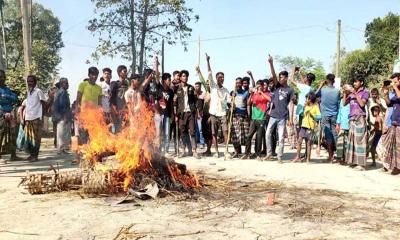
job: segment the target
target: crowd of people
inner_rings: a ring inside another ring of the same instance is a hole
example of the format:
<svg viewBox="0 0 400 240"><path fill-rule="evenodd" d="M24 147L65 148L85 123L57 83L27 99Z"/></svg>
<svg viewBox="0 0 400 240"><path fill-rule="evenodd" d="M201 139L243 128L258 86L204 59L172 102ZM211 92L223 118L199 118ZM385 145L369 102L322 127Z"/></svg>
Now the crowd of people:
<svg viewBox="0 0 400 240"><path fill-rule="evenodd" d="M27 77L28 92L26 98L19 107L17 94L10 90L5 83L6 77L4 71L0 71L1 142L3 153L6 145L11 155L11 161L17 160L16 149L25 149L29 154L28 160L37 162L39 153L43 124L43 115L52 116L53 128L56 133L54 142L58 154L69 154L72 134L76 136L80 145L91 141L88 133L75 119L85 104L102 107L104 120L110 127L109 131L116 135L126 127L126 115L128 111L137 112L142 108L149 108L153 115L156 136L155 148L167 156L188 157L200 158L209 156L231 158L266 160L277 159L280 164L284 158L285 139L290 147L297 150L296 156L291 162L312 162L311 154L316 144L316 154L319 155L321 146L327 149L328 155L327 162L344 164L361 171L376 166L376 158L382 161L384 170L397 175L400 171L400 73L394 73L388 81L383 82L379 88L367 89L364 76L356 74L352 80L352 85L346 84L340 89L334 88L335 74L328 74L315 90L312 86L317 77L312 73L304 74L301 67L293 67L291 73L284 71L276 73L272 56L267 57L272 77L255 81L252 71L247 71L247 76L235 78L235 90L229 91L224 85L224 72L218 72L214 75L212 71L210 57L206 55L208 78L203 77L200 67L196 67L196 76L199 80L193 85L189 84L189 74L188 70L176 71L171 74L158 72L159 63L156 56L153 69L145 69L143 75L131 74L128 78L128 68L122 65L117 68L117 80L112 79L112 70L108 67L103 69L98 83L99 71L95 66L88 69L88 78L79 84L76 100L71 104L68 89L68 79L61 78L46 100L42 90L37 87L37 78L32 75ZM368 156L371 155L372 163L367 165ZM231 142L234 152L230 152L228 146Z"/></svg>

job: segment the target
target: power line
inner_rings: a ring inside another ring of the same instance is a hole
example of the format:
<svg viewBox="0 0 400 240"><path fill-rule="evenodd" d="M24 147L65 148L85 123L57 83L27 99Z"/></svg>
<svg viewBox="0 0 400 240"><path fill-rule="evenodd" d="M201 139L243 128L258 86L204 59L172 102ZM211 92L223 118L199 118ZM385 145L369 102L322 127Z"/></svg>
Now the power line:
<svg viewBox="0 0 400 240"><path fill-rule="evenodd" d="M398 42L398 40L396 39L391 38L387 36L379 34L374 34L374 36L379 38L387 40L397 44ZM365 33L365 30L363 30L347 25L345 26L348 27L348 28L353 30L354 31L362 32Z"/></svg>
<svg viewBox="0 0 400 240"><path fill-rule="evenodd" d="M91 18L96 14L94 13L90 16L85 18L74 24L62 32L64 34L65 34L71 31L72 30L76 27L80 25L85 22Z"/></svg>

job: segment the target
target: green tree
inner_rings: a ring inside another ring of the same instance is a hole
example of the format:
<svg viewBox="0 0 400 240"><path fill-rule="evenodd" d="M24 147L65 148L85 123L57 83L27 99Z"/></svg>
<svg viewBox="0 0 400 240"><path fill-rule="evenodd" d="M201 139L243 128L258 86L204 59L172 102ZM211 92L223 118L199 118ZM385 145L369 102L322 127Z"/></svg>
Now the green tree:
<svg viewBox="0 0 400 240"><path fill-rule="evenodd" d="M62 34L60 28L60 22L58 18L54 16L51 10L45 8L40 4L34 3L32 7L32 73L36 75L39 79L39 84L44 90L48 90L57 76L58 72L57 65L61 62L61 58L59 54L60 49L64 46L62 40ZM12 89L20 92L24 97L26 90L24 77L23 47L22 42L22 27L19 1L8 0L5 2L4 25L6 34L7 62L7 83Z"/></svg>
<svg viewBox="0 0 400 240"><path fill-rule="evenodd" d="M293 56L289 56L281 57L283 56L278 56L276 57L277 61L281 67L290 73L293 67L297 66L298 67L302 67L303 74L304 73L314 73L316 76L316 80L313 82L312 87L317 88L321 80L324 80L326 76L326 73L323 67L323 66L322 62L311 58L308 58L304 59L299 57Z"/></svg>
<svg viewBox="0 0 400 240"><path fill-rule="evenodd" d="M361 74L365 75L366 83L369 87L374 87L380 85L384 79L388 77L392 71L394 59L397 59L398 50L399 24L399 16L392 13L390 13L383 18L376 18L371 22L366 24L365 36L367 45L365 49L356 50L346 54L341 60L340 67L340 71L343 82L349 83L355 74Z"/></svg>
<svg viewBox="0 0 400 240"><path fill-rule="evenodd" d="M119 56L127 60L131 61L131 71L142 73L143 69L146 64L146 57L151 57L151 53L159 49L158 44L162 38L167 44L171 45L175 44L179 41L186 47L185 39L191 36L191 29L188 24L193 20L198 21L198 16L193 14L193 10L185 6L185 0L91 0L95 5L95 9L96 17L89 21L88 28L94 35L99 37L99 44L92 56L93 60L98 60L102 56L107 56L112 57Z"/></svg>

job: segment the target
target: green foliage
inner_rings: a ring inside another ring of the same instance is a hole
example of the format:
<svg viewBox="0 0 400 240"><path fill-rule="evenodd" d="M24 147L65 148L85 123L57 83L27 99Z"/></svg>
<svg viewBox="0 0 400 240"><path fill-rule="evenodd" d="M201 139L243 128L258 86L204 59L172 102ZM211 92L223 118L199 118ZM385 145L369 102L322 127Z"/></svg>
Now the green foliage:
<svg viewBox="0 0 400 240"><path fill-rule="evenodd" d="M99 38L99 44L92 56L96 62L101 56L106 56L113 57L118 56L124 59L132 61L131 69L133 73L138 68L141 74L148 58L152 57L152 54L160 49L160 42L163 38L167 44L171 45L175 44L179 41L186 47L185 39L191 36L192 29L189 27L189 23L193 20L197 21L199 17L193 14L193 10L185 6L185 0L92 0L96 7L95 12L97 16L89 21L88 29Z"/></svg>
<svg viewBox="0 0 400 240"><path fill-rule="evenodd" d="M349 83L355 74L364 74L366 78L366 84L370 87L374 87L380 85L384 79L386 79L392 72L394 59L397 59L398 49L399 25L399 16L392 13L390 13L383 18L377 18L366 25L365 35L367 46L364 50L356 50L345 55L340 64L340 71L343 83Z"/></svg>
<svg viewBox="0 0 400 240"><path fill-rule="evenodd" d="M325 79L326 75L322 62L311 58L308 58L304 59L299 57L291 56L287 56L283 57L281 56L277 56L276 58L281 67L282 68L289 72L289 74L290 74L293 67L297 67L301 66L303 74L312 73L316 75L316 79L313 83L312 86L316 89L319 85L320 81Z"/></svg>
<svg viewBox="0 0 400 240"><path fill-rule="evenodd" d="M53 15L52 11L45 8L41 4L34 3L32 9L32 63L31 70L39 79L39 85L44 91L48 91L57 77L58 72L57 65L62 61L58 51L63 47L62 36L59 19ZM22 42L22 27L19 1L9 0L5 2L4 22L6 34L7 62L7 84L14 90L21 93L21 99L26 95L26 89L24 77L23 47Z"/></svg>

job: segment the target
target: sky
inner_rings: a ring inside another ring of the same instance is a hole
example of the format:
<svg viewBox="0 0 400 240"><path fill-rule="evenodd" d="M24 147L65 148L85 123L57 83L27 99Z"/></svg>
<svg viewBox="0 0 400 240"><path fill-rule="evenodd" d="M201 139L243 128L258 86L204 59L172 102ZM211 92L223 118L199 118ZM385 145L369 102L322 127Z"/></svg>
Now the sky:
<svg viewBox="0 0 400 240"><path fill-rule="evenodd" d="M199 36L202 40L201 45L201 59L200 66L203 72L207 72L204 54L210 55L213 72L221 71L225 73L225 86L229 89L233 89L235 77L245 76L247 70L252 70L256 79L264 78L270 74L267 64L267 54L285 56L296 56L304 58L309 57L323 62L324 67L327 72L332 71L333 58L336 51L336 21L341 18L342 24L341 45L348 51L365 48L364 32L366 24L375 18L384 16L389 12L400 13L400 1L396 0L305 0L301 1L291 0L274 1L270 0L186 0L187 6L193 8L194 13L200 16L199 22L189 24L193 30L187 52L180 44L165 47L165 66L166 72L185 69L190 71L189 83L193 83L198 80L194 72L198 60L197 40ZM75 97L78 85L87 75L87 70L90 66L86 63L97 44L98 39L87 30L88 20L94 17L94 4L89 0L32 0L52 10L61 22L62 36L65 46L61 51L62 61L59 66L60 76L69 78L71 97ZM130 62L116 58L111 59L104 57L97 63L90 64L99 68L110 67L113 71L113 79L117 79L116 70L117 66L123 64L129 66ZM225 38L220 40L208 40L206 39Z"/></svg>

